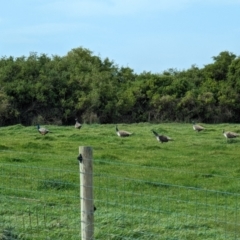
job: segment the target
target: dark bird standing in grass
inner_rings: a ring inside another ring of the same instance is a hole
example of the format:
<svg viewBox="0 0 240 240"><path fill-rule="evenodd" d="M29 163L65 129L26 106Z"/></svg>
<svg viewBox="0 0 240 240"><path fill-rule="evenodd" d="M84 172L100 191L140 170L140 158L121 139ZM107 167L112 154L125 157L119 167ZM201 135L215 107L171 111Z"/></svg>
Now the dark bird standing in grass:
<svg viewBox="0 0 240 240"><path fill-rule="evenodd" d="M158 141L162 143L164 142L173 141L173 139L167 136L163 135L159 135L156 131L152 130L153 133Z"/></svg>
<svg viewBox="0 0 240 240"><path fill-rule="evenodd" d="M79 123L77 118L74 120L76 121L75 126L76 129L80 129L82 127L81 123Z"/></svg>
<svg viewBox="0 0 240 240"><path fill-rule="evenodd" d="M223 135L227 138L225 139L230 139L235 138L239 136L240 135L234 132L227 131L226 133L224 129L223 131Z"/></svg>
<svg viewBox="0 0 240 240"><path fill-rule="evenodd" d="M197 131L198 132L199 132L205 129L205 128L200 125L195 124L194 120L193 122L192 120L193 126L193 130Z"/></svg>
<svg viewBox="0 0 240 240"><path fill-rule="evenodd" d="M127 137L131 135L133 134L131 133L123 130L119 130L116 124L116 132L119 137Z"/></svg>
<svg viewBox="0 0 240 240"><path fill-rule="evenodd" d="M41 125L37 125L38 132L42 135L47 135L45 134L49 133L49 130L45 128L41 127L39 126Z"/></svg>

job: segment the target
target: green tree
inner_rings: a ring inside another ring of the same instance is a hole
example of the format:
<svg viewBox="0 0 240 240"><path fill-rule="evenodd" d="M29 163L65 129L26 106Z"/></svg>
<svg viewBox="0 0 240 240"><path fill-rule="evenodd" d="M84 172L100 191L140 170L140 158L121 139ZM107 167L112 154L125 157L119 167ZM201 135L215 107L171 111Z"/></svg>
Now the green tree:
<svg viewBox="0 0 240 240"><path fill-rule="evenodd" d="M232 62L236 57L236 55L227 51L223 51L225 52L221 52L218 56L215 56L213 57L214 63L206 65L204 69L204 70L206 76L206 78L210 78L216 80L216 81L225 80L227 79L228 69Z"/></svg>

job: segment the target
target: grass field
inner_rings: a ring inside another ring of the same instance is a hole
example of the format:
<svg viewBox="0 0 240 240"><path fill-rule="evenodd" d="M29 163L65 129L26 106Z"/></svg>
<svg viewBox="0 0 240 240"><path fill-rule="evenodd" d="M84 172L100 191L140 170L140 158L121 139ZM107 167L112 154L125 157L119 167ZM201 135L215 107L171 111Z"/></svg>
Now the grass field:
<svg viewBox="0 0 240 240"><path fill-rule="evenodd" d="M240 124L202 124L206 129L200 133L193 131L191 124L169 123L159 124L139 123L137 124L118 124L119 129L130 131L134 134L127 138L119 138L115 131L115 125L83 124L82 129L78 130L71 126L46 126L51 132L44 136L39 134L35 126L27 127L17 125L0 128L1 139L0 148L0 239L79 239L80 220L79 199L79 167L77 159L79 146L89 146L93 147L94 169L94 200L97 210L94 215L95 221L95 239L190 239L240 239L239 207L240 149L240 138L232 139L227 141L222 134L223 129L240 133ZM153 129L174 139L174 141L162 144L157 141L151 131Z"/></svg>

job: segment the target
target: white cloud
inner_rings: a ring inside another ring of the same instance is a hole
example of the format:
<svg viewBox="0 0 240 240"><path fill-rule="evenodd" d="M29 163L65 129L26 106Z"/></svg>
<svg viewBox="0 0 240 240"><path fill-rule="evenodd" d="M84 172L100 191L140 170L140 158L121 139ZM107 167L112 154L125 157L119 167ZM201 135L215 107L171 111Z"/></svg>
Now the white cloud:
<svg viewBox="0 0 240 240"><path fill-rule="evenodd" d="M12 36L17 36L17 39L23 39L27 38L32 39L36 37L39 38L50 36L52 36L62 34L67 34L68 32L75 31L80 28L87 28L89 27L83 24L76 24L72 23L67 24L61 23L45 23L43 24L38 24L31 26L31 25L18 28L13 28L5 29L2 33L2 38L7 39L12 39Z"/></svg>
<svg viewBox="0 0 240 240"><path fill-rule="evenodd" d="M158 11L160 15L162 11L178 11L187 8L196 4L209 5L213 5L215 4L219 6L220 4L229 5L240 5L240 0L167 0L169 1L163 0L58 0L56 1L46 1L45 10L49 10L58 13L68 15L75 17L88 16L94 16L111 15L116 16L140 14L138 13L154 12Z"/></svg>
<svg viewBox="0 0 240 240"><path fill-rule="evenodd" d="M183 8L192 2L191 0L167 0L169 1L161 0L163 1L155 0L79 0L62 0L60 1L47 3L44 8L54 11L59 12L73 16L87 16L110 15L126 15L144 12L148 12L166 10L177 10Z"/></svg>

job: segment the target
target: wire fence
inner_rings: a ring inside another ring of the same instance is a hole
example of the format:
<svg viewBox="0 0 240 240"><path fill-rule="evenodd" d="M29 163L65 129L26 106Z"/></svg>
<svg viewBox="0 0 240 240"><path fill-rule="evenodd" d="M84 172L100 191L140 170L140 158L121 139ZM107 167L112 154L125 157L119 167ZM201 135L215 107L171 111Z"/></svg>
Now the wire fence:
<svg viewBox="0 0 240 240"><path fill-rule="evenodd" d="M149 177L149 173L153 175L158 172L159 179L164 179L164 174L169 174L168 170L121 163L102 159L94 161L93 181L94 203L97 209L94 213L94 239L114 239L118 240L129 239L164 239L168 240L187 239L240 239L240 229L239 214L240 206L239 202L240 194L206 189L199 187L184 186L155 180ZM80 191L79 170L75 156L76 165L68 169L41 166L19 161L20 157L16 158L15 153L11 155L16 159L12 163L0 162L0 239L42 239L81 239L81 211L85 210L80 208ZM136 177L130 177L133 170Z"/></svg>
<svg viewBox="0 0 240 240"><path fill-rule="evenodd" d="M99 229L104 229L101 235L101 239L240 239L239 212L239 195L225 192L213 191L195 188L134 179L100 175L96 177L99 183L94 185L94 190L97 196L95 199L102 199L99 204L104 206L105 211L104 216L100 216L96 215L95 224Z"/></svg>
<svg viewBox="0 0 240 240"><path fill-rule="evenodd" d="M24 164L5 164L1 163L0 174L0 224L2 239L79 239L79 229L80 223L79 219L80 215L79 202L79 184L64 179L70 178L77 179L79 174L78 171L71 171L58 169L27 166Z"/></svg>

